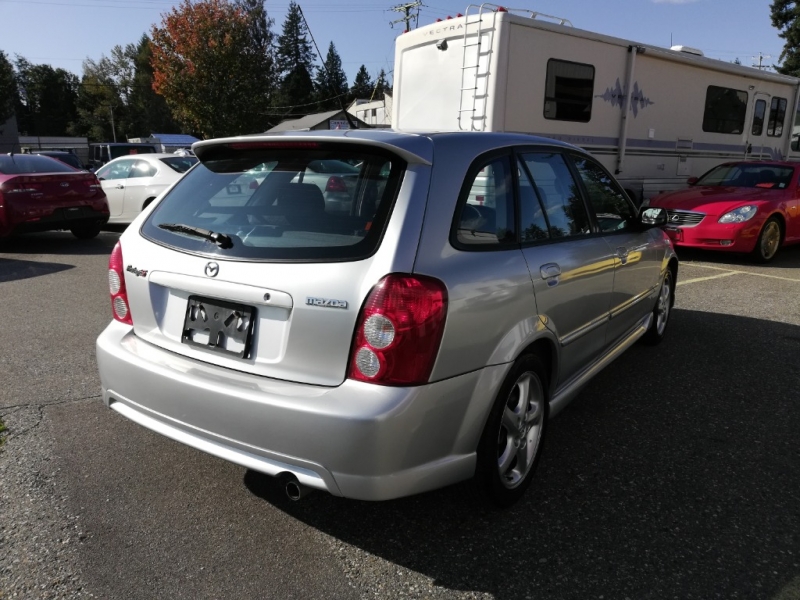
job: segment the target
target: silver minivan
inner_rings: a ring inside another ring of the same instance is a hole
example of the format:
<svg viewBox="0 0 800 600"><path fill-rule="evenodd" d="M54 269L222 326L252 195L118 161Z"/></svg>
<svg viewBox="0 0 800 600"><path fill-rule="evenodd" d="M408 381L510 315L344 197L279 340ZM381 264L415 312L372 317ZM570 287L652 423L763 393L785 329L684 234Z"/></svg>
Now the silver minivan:
<svg viewBox="0 0 800 600"><path fill-rule="evenodd" d="M666 216L662 209L637 210L613 178L596 160L575 146L527 135L476 132L406 133L383 130L354 130L240 137L199 142L192 147L201 162L174 187L144 211L122 235L108 262L113 319L96 343L105 404L125 417L185 444L280 479L293 500L312 488L355 499L382 500L418 493L469 479L496 505L515 503L530 484L542 446L547 423L596 373L637 340L655 344L664 337L674 296L679 261L662 229ZM318 183L302 179L310 163L323 160L350 165L356 175L346 187L349 198L331 210Z"/></svg>

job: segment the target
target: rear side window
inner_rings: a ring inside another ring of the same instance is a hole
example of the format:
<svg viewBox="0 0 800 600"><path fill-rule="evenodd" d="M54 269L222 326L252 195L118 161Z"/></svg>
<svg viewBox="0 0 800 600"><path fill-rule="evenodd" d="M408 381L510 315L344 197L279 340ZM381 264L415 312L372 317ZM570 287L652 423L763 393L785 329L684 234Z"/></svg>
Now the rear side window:
<svg viewBox="0 0 800 600"><path fill-rule="evenodd" d="M172 170L179 173L185 173L198 162L198 158L191 156L177 156L173 157L160 158L160 161L168 166Z"/></svg>
<svg viewBox="0 0 800 600"><path fill-rule="evenodd" d="M315 261L359 259L368 256L376 249L382 235L406 165L395 155L374 147L303 142L241 142L198 149L201 164L187 173L151 214L142 229L143 234L152 240L193 252L256 260L298 260ZM209 241L198 231L221 234L231 240L230 247L223 248Z"/></svg>
<svg viewBox="0 0 800 600"><path fill-rule="evenodd" d="M573 159L587 192L589 201L595 213L600 230L605 233L610 232L628 230L633 227L635 219L635 210L619 186L615 183L607 172L598 165L585 157L575 156Z"/></svg>
<svg viewBox="0 0 800 600"><path fill-rule="evenodd" d="M514 206L513 183L509 166L510 156L501 156L476 165L470 170L463 188L467 194L461 199L457 216L455 237L458 244L468 246L498 247L516 243L514 220Z"/></svg>
<svg viewBox="0 0 800 600"><path fill-rule="evenodd" d="M12 155L0 155L0 173L12 175L19 174L52 173L75 173L74 169L66 164L50 157L36 155L22 154L16 154Z"/></svg>

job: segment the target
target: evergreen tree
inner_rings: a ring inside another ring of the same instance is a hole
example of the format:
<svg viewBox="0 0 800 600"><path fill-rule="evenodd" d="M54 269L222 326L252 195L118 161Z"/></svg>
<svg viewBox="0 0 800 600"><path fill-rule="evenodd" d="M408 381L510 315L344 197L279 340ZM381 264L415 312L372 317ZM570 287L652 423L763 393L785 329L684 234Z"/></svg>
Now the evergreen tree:
<svg viewBox="0 0 800 600"><path fill-rule="evenodd" d="M373 100L379 99L383 99L385 92L389 89L388 84L387 77L385 71L381 69L376 80L372 95Z"/></svg>
<svg viewBox="0 0 800 600"><path fill-rule="evenodd" d="M151 64L152 56L151 41L145 33L140 40L133 58L134 70L133 82L128 103L132 130L139 132L136 136L141 137L156 133L177 133L182 130L173 118L164 97L156 94L153 88L153 69Z"/></svg>
<svg viewBox="0 0 800 600"><path fill-rule="evenodd" d="M4 51L0 50L0 128L14 114L15 110L16 101L18 94L13 68Z"/></svg>
<svg viewBox="0 0 800 600"><path fill-rule="evenodd" d="M368 99L372 97L374 84L364 64L362 64L355 77L354 82L350 90L350 97L351 101L361 99Z"/></svg>
<svg viewBox="0 0 800 600"><path fill-rule="evenodd" d="M341 59L336 50L333 42L331 41L323 67L318 67L315 82L315 89L319 111L335 110L341 108L342 104L346 102L348 90L347 78L342 67Z"/></svg>
<svg viewBox="0 0 800 600"><path fill-rule="evenodd" d="M276 53L276 59L277 67L281 80L277 102L288 115L300 115L307 114L314 99L314 87L311 74L316 56L307 37L308 31L298 4L292 1L289 6L289 10L283 25L282 33L278 38Z"/></svg>
<svg viewBox="0 0 800 600"><path fill-rule="evenodd" d="M788 75L800 76L800 5L795 0L774 0L770 6L772 26L780 30L779 36L786 41L780 57L781 65L777 67L778 72Z"/></svg>

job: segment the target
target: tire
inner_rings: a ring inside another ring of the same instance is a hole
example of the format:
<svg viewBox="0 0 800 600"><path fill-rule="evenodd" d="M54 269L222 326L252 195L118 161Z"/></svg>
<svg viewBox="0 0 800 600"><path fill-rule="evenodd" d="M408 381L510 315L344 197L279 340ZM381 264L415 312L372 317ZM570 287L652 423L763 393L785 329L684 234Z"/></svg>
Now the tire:
<svg viewBox="0 0 800 600"><path fill-rule="evenodd" d="M531 482L541 455L546 427L548 408L547 375L542 362L537 355L527 354L518 358L503 383L491 410L478 447L475 481L479 494L493 505L507 508L519 500Z"/></svg>
<svg viewBox="0 0 800 600"><path fill-rule="evenodd" d="M77 238L82 240L86 240L95 238L100 233L101 227L100 225L84 225L80 226L74 227L70 229L71 233Z"/></svg>
<svg viewBox="0 0 800 600"><path fill-rule="evenodd" d="M779 220L775 217L770 217L765 223L761 230L753 252L754 259L760 263L766 263L772 260L777 253L782 241L782 229Z"/></svg>
<svg viewBox="0 0 800 600"><path fill-rule="evenodd" d="M666 271L653 312L653 319L649 328L641 339L644 344L651 345L657 345L662 341L665 335L674 302L674 278L672 270L668 268Z"/></svg>

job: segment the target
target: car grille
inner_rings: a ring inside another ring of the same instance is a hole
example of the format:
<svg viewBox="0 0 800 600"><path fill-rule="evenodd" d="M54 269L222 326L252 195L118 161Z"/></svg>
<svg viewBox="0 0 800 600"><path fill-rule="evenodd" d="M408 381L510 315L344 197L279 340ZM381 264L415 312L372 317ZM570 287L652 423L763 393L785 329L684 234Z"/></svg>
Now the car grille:
<svg viewBox="0 0 800 600"><path fill-rule="evenodd" d="M698 225L706 215L703 213L690 211L676 210L667 210L668 220L668 225L691 227Z"/></svg>

